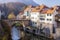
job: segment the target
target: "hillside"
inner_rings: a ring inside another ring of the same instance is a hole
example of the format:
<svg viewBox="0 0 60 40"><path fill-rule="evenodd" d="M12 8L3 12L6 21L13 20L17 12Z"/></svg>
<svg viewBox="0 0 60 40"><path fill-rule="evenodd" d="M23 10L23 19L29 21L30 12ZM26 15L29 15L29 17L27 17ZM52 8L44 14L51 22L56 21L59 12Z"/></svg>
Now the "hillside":
<svg viewBox="0 0 60 40"><path fill-rule="evenodd" d="M3 16L7 17L7 16L10 12L14 12L16 16L21 10L23 10L26 5L22 3L18 2L12 2L8 3L0 4L0 10L4 12L6 14Z"/></svg>

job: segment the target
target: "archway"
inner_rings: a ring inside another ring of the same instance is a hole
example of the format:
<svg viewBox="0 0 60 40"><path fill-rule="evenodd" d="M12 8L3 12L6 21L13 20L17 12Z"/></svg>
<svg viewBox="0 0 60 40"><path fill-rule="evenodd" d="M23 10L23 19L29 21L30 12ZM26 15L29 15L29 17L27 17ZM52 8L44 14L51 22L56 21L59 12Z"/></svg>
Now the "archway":
<svg viewBox="0 0 60 40"><path fill-rule="evenodd" d="M18 40L22 38L24 36L22 30L23 32L23 24L19 22L15 23L12 25L11 32L12 37L11 35L12 40L16 40L14 39Z"/></svg>

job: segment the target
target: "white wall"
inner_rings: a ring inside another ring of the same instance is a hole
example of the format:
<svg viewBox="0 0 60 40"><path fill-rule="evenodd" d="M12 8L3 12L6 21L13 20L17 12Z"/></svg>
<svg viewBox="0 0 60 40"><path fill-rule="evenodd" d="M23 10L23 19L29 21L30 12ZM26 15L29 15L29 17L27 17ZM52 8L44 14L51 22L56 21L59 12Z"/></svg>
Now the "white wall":
<svg viewBox="0 0 60 40"><path fill-rule="evenodd" d="M50 15L52 16L47 16L47 15L46 13L46 18L45 17L46 21L44 22L48 23L52 23L54 19L53 14ZM47 19L51 19L51 21L47 20Z"/></svg>
<svg viewBox="0 0 60 40"><path fill-rule="evenodd" d="M54 24L55 22L55 15L57 14L56 10L55 12L53 12L51 16L47 16L47 13L46 16L46 21L44 22ZM47 21L47 17L49 19L53 19L51 21Z"/></svg>
<svg viewBox="0 0 60 40"><path fill-rule="evenodd" d="M39 21L39 12L32 12L31 11L30 16L31 21L37 22L38 19Z"/></svg>
<svg viewBox="0 0 60 40"><path fill-rule="evenodd" d="M59 13L55 12L57 11L53 12L51 16L47 16L46 12L45 15L44 13L40 13L40 16L41 14L46 16L44 17L39 17L41 18L45 18L45 20L40 20L40 22L48 23L53 24L56 26L57 25L55 21L55 15ZM47 19L53 19L51 21L47 21Z"/></svg>
<svg viewBox="0 0 60 40"><path fill-rule="evenodd" d="M42 18L46 19L46 14L41 13L40 16L41 19ZM42 20L40 19L40 22L45 22L45 20ZM41 17L42 16L44 17Z"/></svg>
<svg viewBox="0 0 60 40"><path fill-rule="evenodd" d="M39 23L37 22L39 20L39 12L32 12L30 13L30 18L32 22L32 26L37 26L37 23ZM34 24L33 22L35 22ZM36 24L35 24L36 23Z"/></svg>

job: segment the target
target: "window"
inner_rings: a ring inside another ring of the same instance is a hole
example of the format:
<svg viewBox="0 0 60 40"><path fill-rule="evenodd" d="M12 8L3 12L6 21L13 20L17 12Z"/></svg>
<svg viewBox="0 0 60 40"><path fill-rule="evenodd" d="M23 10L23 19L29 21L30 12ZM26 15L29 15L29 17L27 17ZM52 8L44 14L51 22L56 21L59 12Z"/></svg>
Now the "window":
<svg viewBox="0 0 60 40"><path fill-rule="evenodd" d="M45 18L40 18L40 20L45 20Z"/></svg>
<svg viewBox="0 0 60 40"><path fill-rule="evenodd" d="M50 21L52 20L51 18Z"/></svg>
<svg viewBox="0 0 60 40"><path fill-rule="evenodd" d="M53 19L47 19L47 21L51 21Z"/></svg>
<svg viewBox="0 0 60 40"><path fill-rule="evenodd" d="M49 16L49 14L46 15Z"/></svg>
<svg viewBox="0 0 60 40"><path fill-rule="evenodd" d="M47 21L49 20L48 18Z"/></svg>
<svg viewBox="0 0 60 40"><path fill-rule="evenodd" d="M50 15L51 17L51 14Z"/></svg>
<svg viewBox="0 0 60 40"><path fill-rule="evenodd" d="M36 21L35 24L37 24Z"/></svg>
<svg viewBox="0 0 60 40"><path fill-rule="evenodd" d="M35 22L33 22L33 24L38 24Z"/></svg>
<svg viewBox="0 0 60 40"><path fill-rule="evenodd" d="M47 16L51 16L51 14L47 14Z"/></svg>
<svg viewBox="0 0 60 40"><path fill-rule="evenodd" d="M29 12L27 10L27 16L29 16Z"/></svg>
<svg viewBox="0 0 60 40"><path fill-rule="evenodd" d="M45 17L45 15L43 14L41 14L40 17Z"/></svg>

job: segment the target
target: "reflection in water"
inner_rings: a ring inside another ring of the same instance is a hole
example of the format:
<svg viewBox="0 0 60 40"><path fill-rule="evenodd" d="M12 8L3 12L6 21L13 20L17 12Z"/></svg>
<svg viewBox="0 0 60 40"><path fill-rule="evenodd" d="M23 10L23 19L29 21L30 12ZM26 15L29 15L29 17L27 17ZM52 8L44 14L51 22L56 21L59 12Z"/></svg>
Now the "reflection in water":
<svg viewBox="0 0 60 40"><path fill-rule="evenodd" d="M20 38L20 30L15 26L13 26L11 31L12 39L13 40L19 40Z"/></svg>

